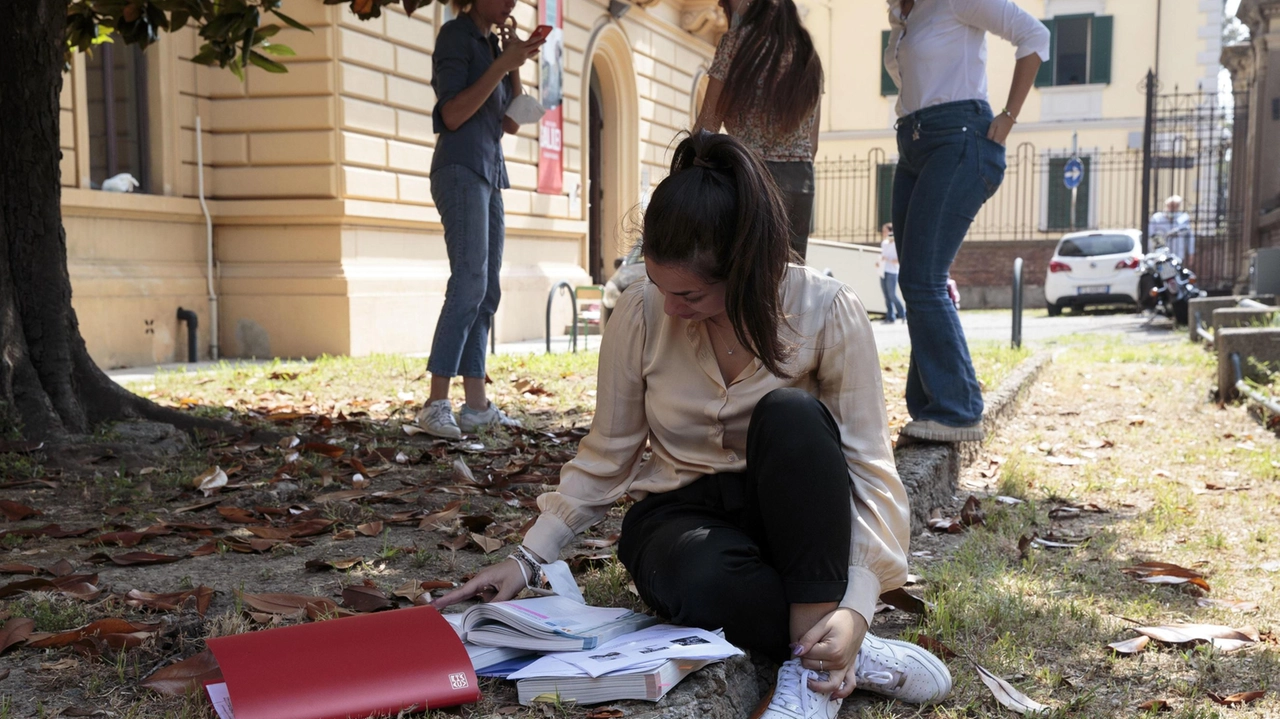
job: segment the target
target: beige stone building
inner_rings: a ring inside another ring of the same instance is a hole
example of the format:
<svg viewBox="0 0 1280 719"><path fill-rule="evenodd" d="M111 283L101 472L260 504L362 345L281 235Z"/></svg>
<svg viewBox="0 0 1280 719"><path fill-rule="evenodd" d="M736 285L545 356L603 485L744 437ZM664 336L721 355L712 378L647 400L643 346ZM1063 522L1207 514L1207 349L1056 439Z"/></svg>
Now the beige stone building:
<svg viewBox="0 0 1280 719"><path fill-rule="evenodd" d="M1280 248L1280 0L1241 0L1237 14L1250 31L1249 43L1223 48L1223 63L1230 71L1234 89L1249 97L1247 129L1235 135L1234 151L1238 160L1233 166L1233 184L1241 189L1233 199L1244 219L1243 234L1249 248Z"/></svg>
<svg viewBox="0 0 1280 719"><path fill-rule="evenodd" d="M200 356L210 356L215 294L218 353L223 358L428 351L448 272L441 227L430 197L428 173L433 148L431 62L434 36L450 11L436 3L410 17L391 6L381 19L361 23L342 6L326 6L319 0L286 0L283 10L314 29L309 33L286 29L275 38L298 53L284 60L291 71L278 75L252 69L242 84L230 72L189 63L199 43L190 29L163 38L144 53L106 45L91 57L77 56L65 80L62 98L63 204L74 305L92 357L106 367L185 360L185 329L175 318L179 306L198 312ZM599 281L629 244L626 215L664 174L673 138L692 121L698 90L724 21L712 0L564 0L565 75L563 193L538 194L537 185L538 130L531 124L503 141L513 188L503 194L508 214L502 304L494 324L499 342L541 337L548 290L561 280L580 286ZM127 171L142 183L131 195L97 189L105 179ZM536 3L520 0L515 16L525 30L536 24ZM522 71L526 87L536 87L539 67L532 61ZM198 200L201 176L206 202Z"/></svg>

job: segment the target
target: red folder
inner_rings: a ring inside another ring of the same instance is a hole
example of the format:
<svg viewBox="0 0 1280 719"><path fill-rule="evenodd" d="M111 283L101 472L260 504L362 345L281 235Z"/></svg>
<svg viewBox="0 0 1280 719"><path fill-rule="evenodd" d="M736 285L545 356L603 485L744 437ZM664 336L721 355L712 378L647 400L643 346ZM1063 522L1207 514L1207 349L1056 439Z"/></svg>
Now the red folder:
<svg viewBox="0 0 1280 719"><path fill-rule="evenodd" d="M433 607L425 606L318 622L211 639L207 643L219 663L237 719L342 719L380 714L393 715L405 708L431 709L473 702L480 697L477 679L468 656L454 629Z"/></svg>

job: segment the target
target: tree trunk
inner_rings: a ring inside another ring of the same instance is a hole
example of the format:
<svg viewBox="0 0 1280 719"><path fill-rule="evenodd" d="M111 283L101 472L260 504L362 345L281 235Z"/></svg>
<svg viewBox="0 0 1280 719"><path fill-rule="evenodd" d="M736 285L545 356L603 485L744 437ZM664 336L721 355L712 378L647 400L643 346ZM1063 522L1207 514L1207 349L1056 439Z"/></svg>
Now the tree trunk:
<svg viewBox="0 0 1280 719"><path fill-rule="evenodd" d="M63 39L68 0L6 0L0 12L0 166L0 411L6 432L15 427L27 439L54 439L85 432L101 421L144 417L190 429L196 426L226 428L225 424L202 420L154 404L123 389L100 370L88 355L71 302L66 239L61 220L59 101L65 61Z"/></svg>

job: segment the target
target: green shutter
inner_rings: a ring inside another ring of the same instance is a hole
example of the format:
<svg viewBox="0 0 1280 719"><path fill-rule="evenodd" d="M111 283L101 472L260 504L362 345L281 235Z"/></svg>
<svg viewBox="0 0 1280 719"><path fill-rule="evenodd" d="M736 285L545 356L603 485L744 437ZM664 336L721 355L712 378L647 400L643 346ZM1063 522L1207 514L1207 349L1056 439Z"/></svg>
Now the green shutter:
<svg viewBox="0 0 1280 719"><path fill-rule="evenodd" d="M1111 62L1113 38L1113 18L1109 16L1095 16L1092 21L1091 36L1089 83L1098 84L1111 84Z"/></svg>
<svg viewBox="0 0 1280 719"><path fill-rule="evenodd" d="M899 92L896 85L884 64L883 59L888 46L890 35L890 30L882 31L881 52L879 56L880 60L881 76L881 87L880 91L882 96L895 95Z"/></svg>
<svg viewBox="0 0 1280 719"><path fill-rule="evenodd" d="M1054 86L1054 47L1056 38L1055 27L1055 22L1052 18L1040 21L1049 29L1051 35L1049 55L1049 59L1041 64L1035 79L1034 83L1036 87Z"/></svg>
<svg viewBox="0 0 1280 719"><path fill-rule="evenodd" d="M896 168L896 164L891 163L877 165L876 184L877 211L876 230L892 220L892 190Z"/></svg>

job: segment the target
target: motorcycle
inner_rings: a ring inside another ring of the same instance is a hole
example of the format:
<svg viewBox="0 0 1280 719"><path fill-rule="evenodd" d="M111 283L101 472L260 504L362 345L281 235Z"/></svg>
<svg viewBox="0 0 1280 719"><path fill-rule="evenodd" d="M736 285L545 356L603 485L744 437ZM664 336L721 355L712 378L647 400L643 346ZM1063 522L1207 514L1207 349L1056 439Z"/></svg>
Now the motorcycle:
<svg viewBox="0 0 1280 719"><path fill-rule="evenodd" d="M1177 324L1184 325L1188 322L1189 299L1203 297L1206 293L1195 284L1196 275L1183 264L1182 258L1170 251L1168 245L1169 235L1152 237L1153 249L1144 256L1141 265L1142 275L1138 284L1144 309L1170 318Z"/></svg>

